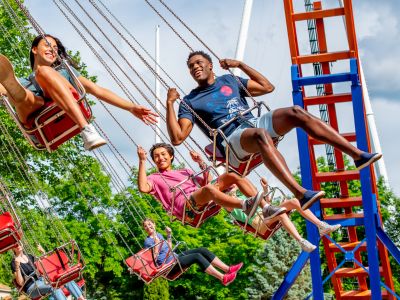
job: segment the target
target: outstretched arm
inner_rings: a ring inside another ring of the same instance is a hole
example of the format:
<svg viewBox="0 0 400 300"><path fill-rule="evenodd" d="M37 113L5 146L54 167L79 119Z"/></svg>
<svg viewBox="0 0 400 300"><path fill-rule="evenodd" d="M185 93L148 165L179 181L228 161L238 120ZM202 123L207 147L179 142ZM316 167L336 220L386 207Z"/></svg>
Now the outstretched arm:
<svg viewBox="0 0 400 300"><path fill-rule="evenodd" d="M243 62L231 59L221 59L220 62L221 68L226 70L230 68L238 68L242 70L250 79L248 82L246 89L250 92L252 96L260 96L265 94L270 93L274 90L274 86L272 84L267 78L257 71L244 63Z"/></svg>
<svg viewBox="0 0 400 300"><path fill-rule="evenodd" d="M146 160L147 154L145 150L140 146L138 146L137 151L139 159L138 181L138 187L139 191L144 193L148 193L152 190L152 186L150 182L147 180L146 169Z"/></svg>
<svg viewBox="0 0 400 300"><path fill-rule="evenodd" d="M175 101L179 98L179 94L175 88L169 88L167 96L167 114L166 119L168 133L172 144L175 145L180 145L189 135L193 127L191 122L189 119L183 118L177 120L176 114L173 106Z"/></svg>
<svg viewBox="0 0 400 300"><path fill-rule="evenodd" d="M143 106L135 104L120 97L111 91L98 85L87 79L82 76L78 78L82 84L87 92L92 95L103 101L120 108L128 111L141 120L146 124L156 124L157 122L156 118L158 114Z"/></svg>

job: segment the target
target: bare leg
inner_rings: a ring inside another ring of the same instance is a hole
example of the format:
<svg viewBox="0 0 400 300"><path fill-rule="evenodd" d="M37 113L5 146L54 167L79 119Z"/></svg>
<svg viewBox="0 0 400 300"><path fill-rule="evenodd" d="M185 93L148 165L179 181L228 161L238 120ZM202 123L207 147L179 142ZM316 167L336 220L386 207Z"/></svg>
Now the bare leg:
<svg viewBox="0 0 400 300"><path fill-rule="evenodd" d="M50 67L42 66L37 69L36 74L36 79L39 84L42 88L46 96L52 99L60 108L66 112L77 125L81 128L85 127L88 123L84 117L78 105L71 92L72 85L61 75L56 71Z"/></svg>
<svg viewBox="0 0 400 300"><path fill-rule="evenodd" d="M8 59L4 55L0 55L0 83L4 88L7 93L9 99L12 105L15 107L17 115L22 123L26 123L29 115L43 106L44 102L43 98L36 96L30 91L25 89L19 82L15 76L13 68L11 64Z"/></svg>
<svg viewBox="0 0 400 300"><path fill-rule="evenodd" d="M205 272L210 275L220 280L221 282L223 279L224 275L220 272L212 265L211 265L205 269Z"/></svg>
<svg viewBox="0 0 400 300"><path fill-rule="evenodd" d="M299 241L303 239L298 232L296 228L289 218L287 214L285 213L284 213L271 220L266 221L265 223L268 225L272 224L273 223L278 220L281 221L282 225L286 230L295 240Z"/></svg>
<svg viewBox="0 0 400 300"><path fill-rule="evenodd" d="M209 184L193 192L192 196L198 205L203 205L207 203L212 200L217 204L223 207L232 208L242 208L242 203L243 201L238 199L234 197L229 196L218 190L215 186Z"/></svg>
<svg viewBox="0 0 400 300"><path fill-rule="evenodd" d="M229 271L229 266L227 265L223 262L217 257L215 257L213 261L211 263L213 266L218 268L225 272L225 273Z"/></svg>
<svg viewBox="0 0 400 300"><path fill-rule="evenodd" d="M291 200L286 200L279 206L286 207L287 211L293 210L294 209L298 211L303 217L311 222L317 226L318 226L322 223L321 222L309 209L305 210L301 209L301 206L299 201L297 200L299 199L289 199Z"/></svg>
<svg viewBox="0 0 400 300"><path fill-rule="evenodd" d="M273 174L277 178L294 194L296 198L302 198L306 190L297 183L290 171L284 159L274 145L270 136L264 129L256 128L248 128L242 134L240 140L241 145L244 150L250 153L260 153L266 166Z"/></svg>
<svg viewBox="0 0 400 300"><path fill-rule="evenodd" d="M240 191L247 197L252 197L256 195L257 194L257 190L255 186L246 178L245 177L241 177L234 173L224 173L223 175L219 176L218 181L218 187L220 191L223 191L227 189L231 186L235 184L236 184Z"/></svg>
<svg viewBox="0 0 400 300"><path fill-rule="evenodd" d="M355 160L359 159L362 152L351 144L334 129L323 121L307 112L299 106L292 106L294 107L281 108L274 111L272 120L275 132L281 135L285 134L294 128L300 127L312 137L335 147L336 148L349 155Z"/></svg>

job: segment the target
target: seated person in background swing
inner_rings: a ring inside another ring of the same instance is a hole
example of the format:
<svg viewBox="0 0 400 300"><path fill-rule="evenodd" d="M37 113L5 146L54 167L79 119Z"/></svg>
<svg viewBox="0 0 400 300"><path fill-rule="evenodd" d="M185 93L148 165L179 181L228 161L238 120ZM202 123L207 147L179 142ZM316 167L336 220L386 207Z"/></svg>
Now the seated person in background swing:
<svg viewBox="0 0 400 300"><path fill-rule="evenodd" d="M250 218L254 214L262 198L262 192L254 194L249 198L244 201L221 192L235 183L244 194L250 194L248 191L251 187L248 180L239 176L233 177L227 174L221 175L218 179L218 189L215 185L208 183L208 175L206 171L203 178L196 178L201 185L200 189L192 180L187 180L181 187L189 199L191 205L185 205L185 196L177 188L175 199L172 206L173 194L169 189L186 179L195 172L188 169L172 170L172 164L174 157L174 150L171 145L164 143L159 143L154 145L150 150L150 155L156 166L158 172L147 176L146 173L146 165L147 153L140 145L137 150L139 158L138 185L138 191L151 194L160 201L166 211L170 212L173 205L172 215L181 220L185 209L185 217L190 219L193 215L191 207L200 212L211 201L225 208L235 208L242 209L245 214ZM287 209L272 206L265 202L262 208L264 219L272 218L280 214L284 213ZM198 154L191 150L191 156L193 160L199 164L200 168L205 169L206 165Z"/></svg>
<svg viewBox="0 0 400 300"><path fill-rule="evenodd" d="M172 88L168 91L167 100L167 127L170 138L173 145L180 145L189 135L195 123L208 137L209 131L193 113L192 109L210 127L216 129L249 107L245 98L247 95L245 89L253 96L260 96L271 92L275 89L266 77L242 62L230 59L221 59L220 64L223 69L240 68L250 79L239 78L229 74L214 78L212 61L210 56L202 51L196 51L189 54L187 64L190 73L198 86L185 96L180 104L177 119L173 104L180 97L176 89ZM260 153L266 166L293 194L300 201L302 209L307 209L316 201L324 196L324 192L307 190L297 183L290 171L283 157L274 145L275 140L297 127L301 128L312 137L335 147L353 158L357 169L361 169L371 164L381 158L381 154L363 152L355 147L330 126L298 106L293 106L270 111L258 118L249 113L228 125L223 130L228 140L230 146L238 155L241 160L254 153ZM217 138L217 147L224 154L225 146L222 137ZM229 162L232 166L240 164L230 150Z"/></svg>
<svg viewBox="0 0 400 300"><path fill-rule="evenodd" d="M88 123L81 111L74 96L78 93L72 85L73 80L68 72L64 69L57 71L52 68L59 64L56 53L62 58L65 59L73 66L75 65L60 40L50 35L45 35L46 39L41 36L37 36L33 41L30 51L30 61L33 72L28 78L17 80L14 74L13 68L7 57L0 55L0 93L5 94L15 108L18 117L22 124L28 124L31 118L48 103L52 101L63 110L80 127L85 149L90 150L106 144L106 141L99 135L94 126ZM155 124L157 115L149 109L132 103L118 96L109 90L99 86L91 81L80 75L74 68L73 70L78 79L88 93L107 103L128 111L147 124Z"/></svg>
<svg viewBox="0 0 400 300"><path fill-rule="evenodd" d="M172 249L172 243L171 236L172 232L170 228L166 226L167 239L167 243L162 243L156 250L156 263L159 265L170 262L174 256L177 258L178 262L170 271L167 275L171 276L187 268L196 263L200 267L202 271L220 280L223 285L227 286L235 280L237 273L243 265L243 263L230 266L227 265L223 262L213 253L204 247L192 249L184 251L179 254L173 253L169 253L170 249ZM164 238L161 234L156 232L156 227L155 223L152 219L146 218L143 222L143 226L148 235L144 243L144 248L150 248L162 241ZM221 271L217 270L218 267Z"/></svg>
<svg viewBox="0 0 400 300"><path fill-rule="evenodd" d="M307 252L312 252L316 247L307 240L301 237L294 225L287 214L282 214L271 219L265 220L256 212L255 216L254 216L248 220L248 224L251 226L261 234L265 233L267 229L273 230L271 226L275 221L280 221L286 230L299 244L302 249ZM293 198L291 199L284 199L280 205L280 207L284 207L287 211L296 210L305 218L317 226L319 231L320 236L333 232L340 228L341 224L331 225L318 219L310 209L303 210L298 199ZM245 224L246 216L241 211L236 209L232 210L228 210L233 218ZM271 200L268 194L268 187L267 180L262 177L261 182L265 196L262 201L271 202ZM228 192L234 197L243 198L248 195L241 195L236 191L239 189L235 186ZM253 185L253 194L257 192L255 187ZM236 174L232 173L232 174L237 176Z"/></svg>
<svg viewBox="0 0 400 300"><path fill-rule="evenodd" d="M67 299L61 289L54 289L52 286L45 283L43 277L36 275L35 258L32 254L24 254L22 244L19 243L17 247L13 248L14 257L11 263L11 267L17 284L20 288L23 287L23 291L32 299L40 297L40 296L50 294L53 299L60 300L65 300ZM76 299L81 300L85 300L79 287L74 281L65 284L65 286ZM45 252L39 244L38 249L41 252Z"/></svg>

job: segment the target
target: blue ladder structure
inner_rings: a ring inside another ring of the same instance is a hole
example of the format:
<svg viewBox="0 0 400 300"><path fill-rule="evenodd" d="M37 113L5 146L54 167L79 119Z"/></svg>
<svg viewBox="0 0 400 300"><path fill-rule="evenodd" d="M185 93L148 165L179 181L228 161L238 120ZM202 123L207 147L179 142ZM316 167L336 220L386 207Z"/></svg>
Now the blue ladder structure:
<svg viewBox="0 0 400 300"><path fill-rule="evenodd" d="M339 182L341 198L322 199L311 207L316 216L331 224L340 223L348 232L348 241L335 242L329 235L322 238L329 271L329 275L323 278L319 248L310 254L302 252L286 276L273 298L282 300L306 263L310 258L313 289L313 299L324 299L323 284L330 280L334 288L336 299L400 299L394 291L394 287L388 255L388 251L400 265L400 251L385 233L382 227L374 173L370 166L359 171L344 169L343 155L335 149L336 171L322 173L317 170L314 146L324 144L311 138L302 129L297 129L302 184L307 189L320 189L321 183L328 182ZM359 73L358 49L355 34L351 0L344 0L344 7L322 9L322 1L314 1L314 11L295 13L292 0L284 0L290 48L293 65L291 69L294 104L306 108L310 106L324 104L328 105L329 119L332 127L339 131L335 105L339 103L351 103L353 111L355 133L340 133L350 142L356 141L359 149L369 152L369 138L367 132L361 83ZM349 49L345 51L328 53L323 18L342 17L346 22L346 30ZM296 22L315 19L321 53L308 55L300 55L296 29ZM323 75L311 76L303 76L302 64L322 64ZM346 60L349 64L349 72L331 74L330 63L338 60ZM318 230L312 223L306 222L308 239L314 244L318 245L320 241ZM350 197L347 184L351 180L359 180L361 185L361 197ZM306 96L305 86L324 85L326 94L317 96ZM333 83L347 83L350 89L349 93L334 93ZM343 278L356 278L358 286L356 289L346 290L343 284ZM365 232L362 238L358 238L357 227L363 227ZM344 257L338 264L336 254L340 253ZM341 209L341 213L329 214L333 210ZM343 267L351 263L352 267ZM367 252L366 256L360 252Z"/></svg>

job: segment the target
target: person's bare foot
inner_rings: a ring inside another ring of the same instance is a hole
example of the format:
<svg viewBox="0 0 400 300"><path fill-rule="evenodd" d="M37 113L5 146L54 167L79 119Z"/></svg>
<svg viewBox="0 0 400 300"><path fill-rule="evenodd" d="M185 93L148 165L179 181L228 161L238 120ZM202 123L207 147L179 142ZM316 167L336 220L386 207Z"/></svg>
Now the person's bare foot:
<svg viewBox="0 0 400 300"><path fill-rule="evenodd" d="M16 78L14 74L13 66L12 65L6 56L0 54L0 82L4 87L7 91L8 94L14 99L25 99L27 95L26 91Z"/></svg>

